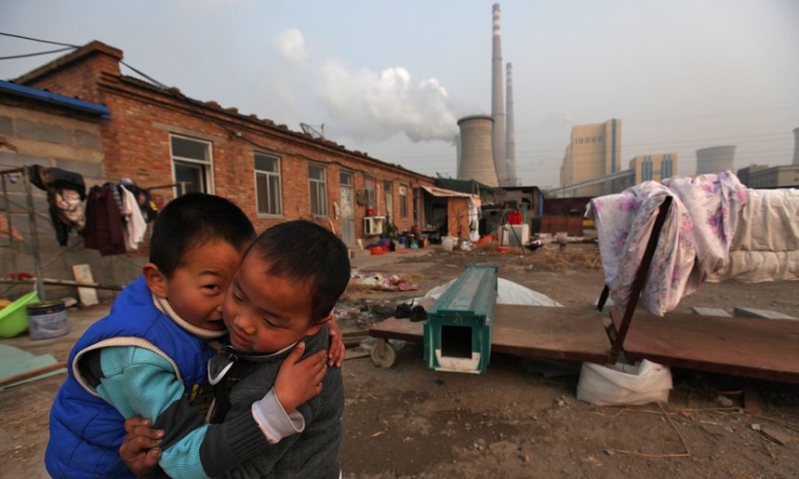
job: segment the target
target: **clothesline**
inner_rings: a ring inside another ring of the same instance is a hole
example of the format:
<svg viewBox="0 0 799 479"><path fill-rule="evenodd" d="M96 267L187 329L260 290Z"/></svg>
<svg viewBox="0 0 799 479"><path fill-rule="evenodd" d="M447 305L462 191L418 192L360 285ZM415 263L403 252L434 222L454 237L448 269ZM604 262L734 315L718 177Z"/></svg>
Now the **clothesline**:
<svg viewBox="0 0 799 479"><path fill-rule="evenodd" d="M145 235L147 223L152 222L157 214L157 208L153 202L148 189L141 188L129 179L122 179L118 185L110 182L90 187L87 195L84 179L80 174L56 168L45 168L39 165L34 165L29 168L29 174L32 184L47 192L50 215L58 243L62 246L67 246L70 231L74 229L84 239L84 247L99 250L101 255L115 255L137 250Z"/></svg>

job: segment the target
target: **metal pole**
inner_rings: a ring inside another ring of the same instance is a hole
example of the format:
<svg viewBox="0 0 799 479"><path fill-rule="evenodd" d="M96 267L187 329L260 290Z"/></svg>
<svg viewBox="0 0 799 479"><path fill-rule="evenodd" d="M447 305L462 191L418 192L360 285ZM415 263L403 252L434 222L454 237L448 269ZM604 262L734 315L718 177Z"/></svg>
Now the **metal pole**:
<svg viewBox="0 0 799 479"><path fill-rule="evenodd" d="M8 231L10 256L11 273L16 274L17 272L17 267L15 245L15 240L13 234L13 227L10 202L8 196L6 179L6 175L2 173L2 190L4 201L4 205L8 227Z"/></svg>
<svg viewBox="0 0 799 479"><path fill-rule="evenodd" d="M25 191L27 199L27 209L31 234L32 252L34 263L35 282L34 287L38 293L40 300L45 300L42 280L43 275L39 247L39 243L31 184L29 179L27 170L23 168L23 178Z"/></svg>

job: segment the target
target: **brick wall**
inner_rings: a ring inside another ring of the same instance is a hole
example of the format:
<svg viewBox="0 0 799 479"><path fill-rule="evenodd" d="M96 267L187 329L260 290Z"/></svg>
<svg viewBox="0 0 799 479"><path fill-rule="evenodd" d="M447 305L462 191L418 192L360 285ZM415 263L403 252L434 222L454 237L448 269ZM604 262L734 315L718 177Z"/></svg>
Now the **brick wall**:
<svg viewBox="0 0 799 479"><path fill-rule="evenodd" d="M325 167L328 193L328 217L319 221L341 232L341 219L334 216L334 203L340 204L339 171L353 172L354 191L364 189L364 175L373 176L380 187L377 197L378 211L386 212L382 182L392 181L394 221L400 230L408 229L416 222L413 216L412 189L424 185L433 185L434 179L398 167L380 162L326 140L314 140L308 135L292 131L269 120L239 115L237 109L224 109L212 101L204 103L186 98L177 90L164 90L139 80L120 76L118 67L123 53L112 47L96 42L18 79L31 86L47 88L54 92L103 103L109 108L111 119L101 124L104 176L115 182L126 176L144 188L174 183L170 146L170 134L176 134L210 142L212 146L213 192L236 202L251 218L259 230L285 220L311 217L309 191L308 164ZM256 151L280 157L283 213L280 217L259 216L256 211L255 181L253 155ZM408 185L408 218L399 217L399 184ZM362 237L365 208L355 204L356 237ZM153 190L154 197L163 204L173 198L172 188Z"/></svg>

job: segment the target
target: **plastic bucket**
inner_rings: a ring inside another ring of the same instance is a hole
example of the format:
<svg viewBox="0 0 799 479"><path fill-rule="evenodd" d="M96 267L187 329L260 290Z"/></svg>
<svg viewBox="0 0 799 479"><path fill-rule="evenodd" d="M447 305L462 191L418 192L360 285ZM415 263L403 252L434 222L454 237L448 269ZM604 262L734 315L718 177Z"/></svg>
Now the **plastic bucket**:
<svg viewBox="0 0 799 479"><path fill-rule="evenodd" d="M30 304L39 301L39 297L37 292L33 291L19 298L9 305L0 310L0 337L7 338L11 338L20 334L29 328L29 321L25 307Z"/></svg>
<svg viewBox="0 0 799 479"><path fill-rule="evenodd" d="M32 339L48 339L62 336L68 334L67 315L66 307L63 302L57 301L30 303L26 308L29 321L29 333Z"/></svg>

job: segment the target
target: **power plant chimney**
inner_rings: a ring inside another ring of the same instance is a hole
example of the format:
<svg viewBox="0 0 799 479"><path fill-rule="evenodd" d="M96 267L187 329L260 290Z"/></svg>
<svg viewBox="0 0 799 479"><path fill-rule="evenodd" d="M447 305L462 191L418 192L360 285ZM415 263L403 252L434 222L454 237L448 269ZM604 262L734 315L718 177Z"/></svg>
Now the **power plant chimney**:
<svg viewBox="0 0 799 479"><path fill-rule="evenodd" d="M507 165L506 163L508 183L506 186L519 186L519 179L517 173L515 135L513 99L512 76L512 64L508 61L506 76L506 92L507 96L506 105L506 145Z"/></svg>
<svg viewBox="0 0 799 479"><path fill-rule="evenodd" d="M492 158L492 127L493 119L486 115L474 115L458 119L458 125L460 129L459 155L457 169L457 180L474 180L492 187L499 186Z"/></svg>
<svg viewBox="0 0 799 479"><path fill-rule="evenodd" d="M696 150L697 161L696 170L696 175L707 174L717 174L729 170L734 172L734 155L736 147L731 145L711 147Z"/></svg>
<svg viewBox="0 0 799 479"><path fill-rule="evenodd" d="M503 65L501 53L500 6L497 2L493 7L493 35L492 58L492 116L493 120L492 143L493 161L500 187L508 184L508 178L506 164L506 139L505 130L506 122L504 109L502 71Z"/></svg>

